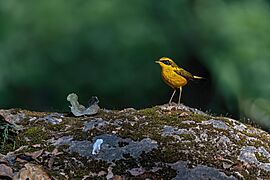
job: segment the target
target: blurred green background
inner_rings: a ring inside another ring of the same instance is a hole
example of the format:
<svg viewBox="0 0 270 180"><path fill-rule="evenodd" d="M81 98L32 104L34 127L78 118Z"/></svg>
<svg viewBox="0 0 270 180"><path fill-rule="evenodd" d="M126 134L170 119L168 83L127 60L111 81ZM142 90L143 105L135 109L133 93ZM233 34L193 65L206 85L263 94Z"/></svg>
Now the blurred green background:
<svg viewBox="0 0 270 180"><path fill-rule="evenodd" d="M72 92L78 93L81 103L85 103L93 94L99 97L101 107L116 109L127 107L142 108L167 103L172 92L170 88L162 82L160 75L160 67L153 62L161 57L166 56L173 58L178 64L194 74L206 77L207 81L189 83L183 90L182 102L187 105L217 114L221 114L237 118L248 117L270 129L270 2L265 0L229 0L225 1L219 0L147 0L132 0L128 1L118 0L111 1L53 0L40 1L30 0L24 1L16 0L0 1L0 108L7 108L18 107L36 110L51 111L68 111L67 95Z"/></svg>

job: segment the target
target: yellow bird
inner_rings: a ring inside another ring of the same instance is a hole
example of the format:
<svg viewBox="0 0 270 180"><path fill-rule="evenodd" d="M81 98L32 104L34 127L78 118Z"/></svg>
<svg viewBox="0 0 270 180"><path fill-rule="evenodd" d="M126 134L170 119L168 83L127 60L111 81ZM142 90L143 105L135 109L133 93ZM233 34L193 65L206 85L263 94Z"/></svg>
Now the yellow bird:
<svg viewBox="0 0 270 180"><path fill-rule="evenodd" d="M195 76L190 73L177 65L173 60L167 57L163 57L156 61L154 62L158 63L161 67L161 74L163 79L165 83L174 89L174 91L170 99L169 104L170 104L172 100L177 89L179 88L180 91L179 96L178 104L180 104L181 97L182 91L182 87L186 85L187 84L189 80L200 79L204 79L203 77Z"/></svg>

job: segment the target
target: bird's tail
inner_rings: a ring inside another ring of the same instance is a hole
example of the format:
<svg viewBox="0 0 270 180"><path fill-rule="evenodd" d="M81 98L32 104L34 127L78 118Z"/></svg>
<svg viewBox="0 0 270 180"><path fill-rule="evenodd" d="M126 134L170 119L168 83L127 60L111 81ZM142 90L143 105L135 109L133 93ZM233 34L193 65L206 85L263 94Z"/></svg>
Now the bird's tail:
<svg viewBox="0 0 270 180"><path fill-rule="evenodd" d="M206 79L206 78L198 76L193 76L193 79Z"/></svg>

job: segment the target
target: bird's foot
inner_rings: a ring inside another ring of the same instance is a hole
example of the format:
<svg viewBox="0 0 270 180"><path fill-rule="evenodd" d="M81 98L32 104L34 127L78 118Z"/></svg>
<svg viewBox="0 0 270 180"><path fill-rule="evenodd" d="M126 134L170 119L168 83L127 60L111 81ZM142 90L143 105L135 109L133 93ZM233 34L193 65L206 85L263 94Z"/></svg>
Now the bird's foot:
<svg viewBox="0 0 270 180"><path fill-rule="evenodd" d="M176 106L178 105L174 102L169 102L168 105L171 106Z"/></svg>
<svg viewBox="0 0 270 180"><path fill-rule="evenodd" d="M178 105L179 106L183 106L185 104L178 102L177 106Z"/></svg>

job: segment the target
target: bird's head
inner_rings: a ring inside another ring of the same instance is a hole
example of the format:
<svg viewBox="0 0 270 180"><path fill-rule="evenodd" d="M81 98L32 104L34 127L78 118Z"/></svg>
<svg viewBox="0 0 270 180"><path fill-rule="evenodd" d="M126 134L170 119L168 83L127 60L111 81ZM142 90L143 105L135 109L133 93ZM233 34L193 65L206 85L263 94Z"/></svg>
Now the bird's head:
<svg viewBox="0 0 270 180"><path fill-rule="evenodd" d="M171 59L167 57L163 57L161 58L157 61L154 62L158 63L162 68L174 67L177 66L175 62L174 64L174 61Z"/></svg>

